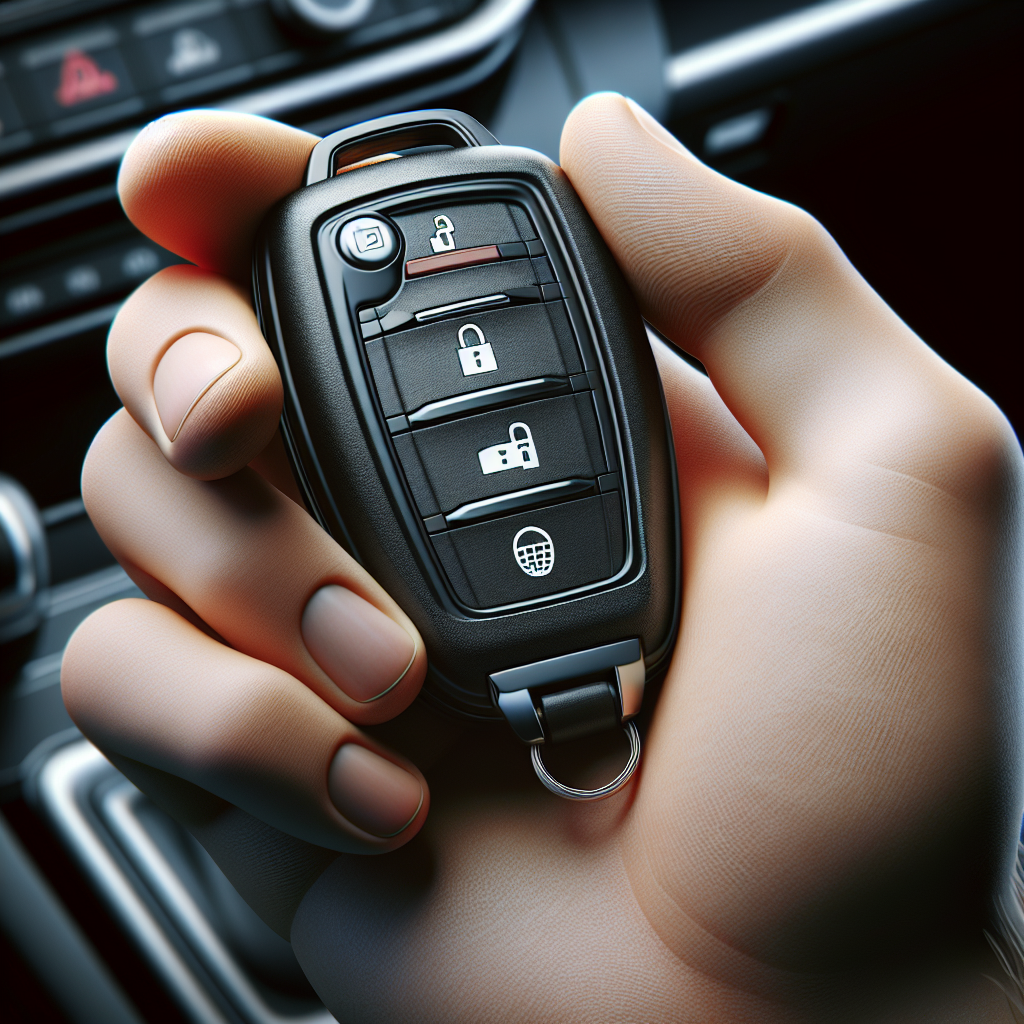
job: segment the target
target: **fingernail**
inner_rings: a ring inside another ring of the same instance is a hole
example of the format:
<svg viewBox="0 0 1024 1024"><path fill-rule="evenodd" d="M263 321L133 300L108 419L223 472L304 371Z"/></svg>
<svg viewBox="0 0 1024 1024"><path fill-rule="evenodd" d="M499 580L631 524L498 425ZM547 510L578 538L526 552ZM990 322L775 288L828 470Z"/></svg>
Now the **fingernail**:
<svg viewBox="0 0 1024 1024"><path fill-rule="evenodd" d="M195 332L184 336L175 341L163 356L157 367L153 382L154 396L161 422L168 439L174 440L192 409L213 384L240 360L241 352L234 344L218 336L202 332Z"/></svg>
<svg viewBox="0 0 1024 1024"><path fill-rule="evenodd" d="M359 744L347 743L338 750L331 763L328 778L329 795L337 810L355 826L381 838L388 838L401 832L412 822L422 805L423 793L420 781L403 769Z"/></svg>
<svg viewBox="0 0 1024 1024"><path fill-rule="evenodd" d="M372 701L386 693L400 681L411 666L417 648L412 637L400 626L371 604L347 589L337 585L328 585L319 589L308 602L302 618L301 632L308 651L323 670L347 695L360 702Z"/></svg>

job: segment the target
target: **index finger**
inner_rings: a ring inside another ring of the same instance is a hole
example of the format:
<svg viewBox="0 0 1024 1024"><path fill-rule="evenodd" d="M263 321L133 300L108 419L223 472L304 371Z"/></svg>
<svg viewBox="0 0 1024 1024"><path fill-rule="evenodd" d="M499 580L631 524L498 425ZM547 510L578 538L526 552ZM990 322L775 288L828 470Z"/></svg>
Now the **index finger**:
<svg viewBox="0 0 1024 1024"><path fill-rule="evenodd" d="M279 199L302 186L305 164L318 138L310 133L257 116L219 111L189 111L166 116L148 125L133 142L123 159L118 180L119 196L129 219L149 238L200 267L248 284L253 237L267 210Z"/></svg>
<svg viewBox="0 0 1024 1024"><path fill-rule="evenodd" d="M304 166L317 137L263 118L215 111L193 111L168 116L150 124L134 141L122 162L118 190L129 218L155 242L195 263L195 267L171 267L151 278L129 297L115 320L108 340L108 363L112 381L126 409L179 471L206 480L236 472L263 451L276 429L283 400L277 366L261 335L247 292L253 236L268 207L302 184Z"/></svg>

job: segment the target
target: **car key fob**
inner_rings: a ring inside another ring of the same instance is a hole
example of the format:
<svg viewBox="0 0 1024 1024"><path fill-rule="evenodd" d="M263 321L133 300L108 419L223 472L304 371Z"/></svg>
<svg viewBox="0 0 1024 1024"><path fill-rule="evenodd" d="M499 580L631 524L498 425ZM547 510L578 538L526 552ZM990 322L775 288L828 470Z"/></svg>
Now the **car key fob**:
<svg viewBox="0 0 1024 1024"><path fill-rule="evenodd" d="M454 110L429 110L380 118L331 134L312 150L305 187L280 201L262 225L254 256L254 293L260 322L281 369L285 389L284 438L310 513L386 588L420 629L430 660L422 697L461 715L504 719L531 750L537 774L550 790L573 799L594 799L617 791L635 769L641 747L634 722L646 683L668 660L678 619L680 551L674 459L660 382L640 313L618 269L562 170L538 152L500 145L475 119ZM599 789L580 790L555 780L544 765L542 746L623 727L632 753L618 777Z"/></svg>

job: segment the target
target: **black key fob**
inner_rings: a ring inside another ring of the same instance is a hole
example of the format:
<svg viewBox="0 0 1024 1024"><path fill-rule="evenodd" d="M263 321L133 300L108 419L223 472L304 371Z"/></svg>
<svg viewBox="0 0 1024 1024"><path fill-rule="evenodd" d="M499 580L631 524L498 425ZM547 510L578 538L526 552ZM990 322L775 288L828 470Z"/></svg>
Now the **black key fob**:
<svg viewBox="0 0 1024 1024"><path fill-rule="evenodd" d="M680 551L674 462L662 390L642 319L621 274L563 172L540 153L500 145L477 121L455 110L430 110L381 118L337 132L319 143L310 156L306 187L282 200L267 216L256 245L254 295L263 330L279 362L285 389L284 437L311 514L397 599L423 635L431 663L423 698L463 715L504 719L531 750L539 777L553 791L578 800L606 796L626 782L640 755L635 724L646 681L668 661L678 620ZM632 756L618 778L596 790L578 790L554 780L544 766L540 746L625 726Z"/></svg>

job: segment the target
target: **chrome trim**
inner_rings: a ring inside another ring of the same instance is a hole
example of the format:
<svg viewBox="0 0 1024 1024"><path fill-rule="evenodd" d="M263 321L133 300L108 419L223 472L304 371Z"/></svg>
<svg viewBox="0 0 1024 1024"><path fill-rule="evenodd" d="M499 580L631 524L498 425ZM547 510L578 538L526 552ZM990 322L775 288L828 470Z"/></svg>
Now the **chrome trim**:
<svg viewBox="0 0 1024 1024"><path fill-rule="evenodd" d="M294 1021L303 1024L336 1024L334 1017L326 1011L298 1016L283 1016L268 1006L245 976L163 854L139 820L134 809L145 796L130 782L126 780L104 794L100 802L100 813L134 866L157 898L161 906L238 1012L248 1021L258 1024L287 1024Z"/></svg>
<svg viewBox="0 0 1024 1024"><path fill-rule="evenodd" d="M644 656L639 638L634 638L551 658L537 662L491 673L488 679L499 692L511 692L519 689L543 686L553 683L574 680L590 674L609 670L619 665L627 665Z"/></svg>
<svg viewBox="0 0 1024 1024"><path fill-rule="evenodd" d="M86 869L108 904L134 938L156 973L178 997L187 1014L195 1024L228 1024L227 1019L203 990L182 958L167 937L83 812L78 799L79 790L112 767L98 750L86 740L63 747L52 755L39 772L36 791L39 800L59 834Z"/></svg>
<svg viewBox="0 0 1024 1024"><path fill-rule="evenodd" d="M815 46L855 29L883 21L910 9L936 5L945 8L950 4L936 4L935 0L828 0L796 11L681 52L668 60L665 69L665 81L669 92L680 92L735 73L747 70L776 58Z"/></svg>
<svg viewBox="0 0 1024 1024"><path fill-rule="evenodd" d="M66 521L86 515L86 510L82 497L77 497L41 510L41 518L45 527L55 526Z"/></svg>
<svg viewBox="0 0 1024 1024"><path fill-rule="evenodd" d="M514 401L568 390L571 386L566 378L554 377L543 377L484 389L426 404L408 416L409 422L415 424L433 423L475 409L488 407L499 402Z"/></svg>
<svg viewBox="0 0 1024 1024"><path fill-rule="evenodd" d="M113 26L97 26L78 30L72 30L75 34L37 44L23 51L20 62L24 68L33 70L48 64L59 62L69 49L86 50L115 46L120 40L120 34Z"/></svg>
<svg viewBox="0 0 1024 1024"><path fill-rule="evenodd" d="M627 664L615 666L615 670L623 721L633 718L639 713L643 700L646 678L646 664L642 656L637 660Z"/></svg>
<svg viewBox="0 0 1024 1024"><path fill-rule="evenodd" d="M134 583L120 565L114 565L51 587L49 591L50 602L47 614L51 618L96 602L111 600L121 595L132 596L141 593Z"/></svg>
<svg viewBox="0 0 1024 1024"><path fill-rule="evenodd" d="M15 585L12 594L8 600L0 603L0 614L4 614L30 600L34 597L40 584L46 582L37 580L33 539L18 507L14 503L2 487L7 481L0 481L0 528L6 537L12 555L15 571Z"/></svg>
<svg viewBox="0 0 1024 1024"><path fill-rule="evenodd" d="M128 597L145 597L118 564L49 588L45 595L45 618L49 620L95 605ZM63 641L60 650L32 659L23 665L10 692L16 698L21 698L60 683L59 673L64 651ZM77 504L74 500L67 505Z"/></svg>
<svg viewBox="0 0 1024 1024"><path fill-rule="evenodd" d="M140 950L194 1024L224 1024L241 1019L248 1024L333 1024L334 1018L325 1011L286 1016L270 1007L247 979L137 815L136 808L145 797L130 781L122 778L93 744L81 738L55 750L35 775L31 790L58 832ZM217 990L233 1010L230 1017L222 1010L169 936L167 929L136 889L140 882L155 900ZM140 879L134 881L113 851L119 847ZM108 790L107 780L115 780Z"/></svg>
<svg viewBox="0 0 1024 1024"><path fill-rule="evenodd" d="M69 136L105 124L124 120L144 110L146 106L140 97L132 97L113 105L101 107L94 110L51 121L49 126L54 136Z"/></svg>
<svg viewBox="0 0 1024 1024"><path fill-rule="evenodd" d="M462 301L446 305L423 310L415 314L415 319L420 322L426 321L455 312L472 309L488 308L507 304L511 301L507 295L501 293Z"/></svg>
<svg viewBox="0 0 1024 1024"><path fill-rule="evenodd" d="M29 27L68 19L67 9L72 8L73 17L80 17L87 13L94 13L112 5L111 0L5 0L0 6L0 33L6 39L18 32L26 31L25 21L29 22Z"/></svg>
<svg viewBox="0 0 1024 1024"><path fill-rule="evenodd" d="M60 680L53 678L55 674L59 677L59 673L63 659L63 651L55 653L31 660L23 665L19 673L18 681L14 686L12 692L14 696L21 697L48 687Z"/></svg>
<svg viewBox="0 0 1024 1024"><path fill-rule="evenodd" d="M597 489L596 480L580 478L565 480L465 504L444 517L447 525L464 525L493 515L536 507L540 505L591 492Z"/></svg>
<svg viewBox="0 0 1024 1024"><path fill-rule="evenodd" d="M300 20L322 31L329 32L338 32L346 30L358 24L370 12L375 0L347 0L339 7L326 6L314 0L286 0L288 6Z"/></svg>
<svg viewBox="0 0 1024 1024"><path fill-rule="evenodd" d="M117 133L37 157L0 169L0 198L37 188L70 177L88 173L119 161L141 128L132 128Z"/></svg>
<svg viewBox="0 0 1024 1024"><path fill-rule="evenodd" d="M46 589L49 582L49 553L43 524L39 512L27 491L13 478L0 473L0 535L4 536L10 549L15 572L15 584L0 591L0 644L27 634L37 627L46 614L48 595Z"/></svg>
<svg viewBox="0 0 1024 1024"><path fill-rule="evenodd" d="M416 110L432 106L441 97L456 95L475 87L488 78L504 65L518 45L520 33L516 31L508 34L479 59L453 74L441 79L427 81L421 86L392 94L367 105L346 110L343 114L335 113L301 125L303 129L317 135L326 135L338 130L340 125L351 125L399 110Z"/></svg>
<svg viewBox="0 0 1024 1024"><path fill-rule="evenodd" d="M80 192L3 217L0 221L0 235L10 234L49 220L95 205L110 201L117 201L118 195L116 185L108 184L84 192Z"/></svg>
<svg viewBox="0 0 1024 1024"><path fill-rule="evenodd" d="M367 56L341 66L303 76L218 103L217 109L273 116L302 107L346 96L425 73L447 64L459 62L500 43L517 32L533 5L533 0L485 0L470 16L433 34ZM0 170L0 197L9 196L118 162L141 128L133 128L11 165Z"/></svg>
<svg viewBox="0 0 1024 1024"><path fill-rule="evenodd" d="M6 821L0 818L0 876L3 880L3 898L0 902L0 926L6 938L21 954L23 963L6 968L11 976L29 966L62 1012L57 1019L75 1024L144 1024L143 1020L93 945L85 936L42 872ZM55 1017L41 1008L41 1014L13 1012L8 1020L51 1019Z"/></svg>
<svg viewBox="0 0 1024 1024"><path fill-rule="evenodd" d="M539 744L544 742L544 736L538 713L527 688L517 691L496 694L499 707L512 729L521 740L529 744Z"/></svg>
<svg viewBox="0 0 1024 1024"><path fill-rule="evenodd" d="M146 12L137 16L132 23L132 29L135 35L144 37L176 27L189 21L196 21L223 13L227 8L226 0L198 0L198 2L182 4Z"/></svg>
<svg viewBox="0 0 1024 1024"><path fill-rule="evenodd" d="M486 0L476 10L463 20L433 35L382 51L345 65L299 78L227 101L218 108L268 116L423 73L438 66L466 59L500 41L505 33L515 31L532 7L534 0Z"/></svg>

